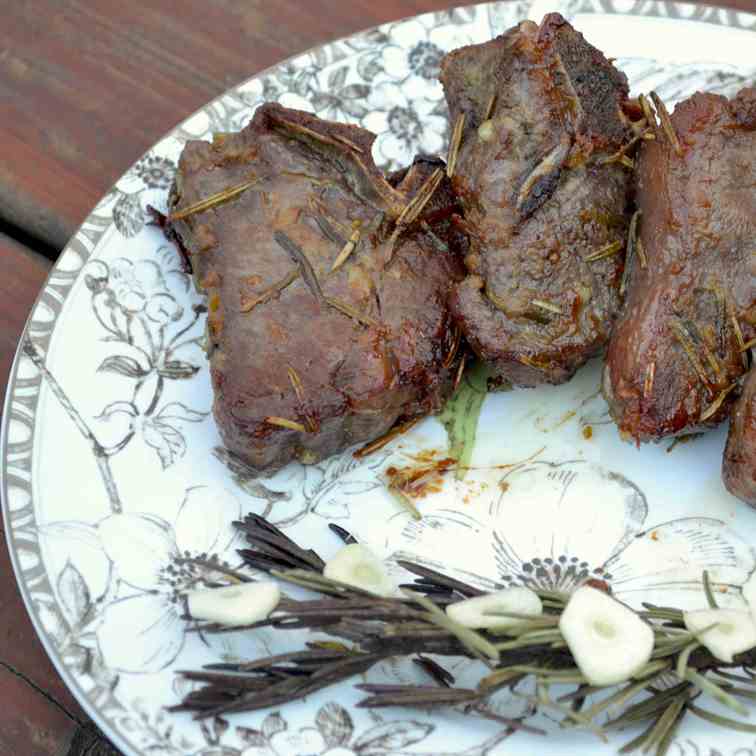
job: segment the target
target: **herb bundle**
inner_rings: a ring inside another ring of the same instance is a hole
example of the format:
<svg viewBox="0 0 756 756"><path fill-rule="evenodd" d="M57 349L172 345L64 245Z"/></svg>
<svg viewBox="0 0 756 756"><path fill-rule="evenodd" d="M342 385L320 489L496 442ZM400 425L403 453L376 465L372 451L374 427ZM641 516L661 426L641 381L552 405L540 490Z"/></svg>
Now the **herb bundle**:
<svg viewBox="0 0 756 756"><path fill-rule="evenodd" d="M756 698L756 648L734 656L731 662L722 662L700 640L709 628L695 634L687 629L685 614L677 609L646 604L636 615L653 630L653 650L648 661L623 684L592 685L581 670L559 626L571 597L562 593L533 589L544 609L538 616L501 612L499 616L519 621L492 629L471 629L454 620L445 610L449 605L484 595L480 589L409 561L399 564L417 577L396 596L383 597L324 575L328 565L314 550L302 548L261 516L250 515L234 526L244 533L249 548L238 551L246 565L281 581L320 593L320 598L297 600L283 595L272 614L246 628L306 629L329 635L332 640L307 642L301 650L235 664L211 664L202 670L180 672L184 677L204 684L171 710L193 712L197 719L279 706L361 674L383 660L399 656L411 658L434 682L430 685L359 684L355 687L366 694L359 708L460 706L467 711L499 722L511 729L544 735L544 731L523 722L498 716L485 707L490 696L504 689L560 716L562 728L584 728L606 741L609 733L644 724L645 730L622 747L619 752L667 753L682 718L693 715L720 726L756 734L756 725L711 711L698 701L704 693L744 718L749 713L742 701ZM462 656L483 662L483 672L475 688L455 688L453 675L427 655ZM202 632L224 632L240 628L203 623ZM351 535L339 526L330 529L347 544L356 544ZM718 612L706 573L703 586L711 609ZM535 682L535 694L526 696L517 689L524 680ZM254 582L236 571L233 578L241 582ZM728 670L737 667L744 668L736 674Z"/></svg>

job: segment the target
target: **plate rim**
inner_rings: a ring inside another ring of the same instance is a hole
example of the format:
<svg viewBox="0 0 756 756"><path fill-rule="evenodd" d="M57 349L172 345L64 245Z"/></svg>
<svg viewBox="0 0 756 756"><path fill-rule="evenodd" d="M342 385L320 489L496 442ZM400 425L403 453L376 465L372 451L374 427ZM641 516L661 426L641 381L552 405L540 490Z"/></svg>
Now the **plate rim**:
<svg viewBox="0 0 756 756"><path fill-rule="evenodd" d="M33 606L29 588L15 543L9 502L8 435L11 418L11 406L17 391L18 373L24 342L29 338L33 318L57 274L64 272L72 279L59 298L59 310L53 313L46 339L49 343L67 299L87 262L113 224L112 217L107 225L94 235L89 234L91 248L73 275L66 273L63 263L78 255L74 247L84 233L86 224L92 219L98 206L115 188L118 182L161 143L172 136L177 130L235 90L267 75L299 58L343 42L368 35L384 26L397 24L458 9L474 8L482 10L495 5L514 3L518 0L493 0L492 2L466 3L449 8L404 16L327 41L297 52L238 81L179 121L136 158L101 196L69 239L52 266L29 311L13 357L4 398L0 431L0 509L5 532L5 541L17 588L20 592L26 613L40 642L53 666L76 701L109 741L127 756L141 756L135 745L127 741L113 721L86 693L54 647L52 637L44 628L38 613ZM601 4L601 10L576 8L572 15L633 16L700 23L756 33L756 13L705 3L680 2L676 0L661 0L638 12L635 5L627 10L607 9L622 0L610 0ZM37 429L36 398L32 410L32 428ZM529 18L536 0L529 0L524 18ZM31 475L28 485L29 501L33 502ZM732 22L745 17L748 26ZM719 14L723 14L728 23L719 22ZM29 470L33 467L33 459L30 455ZM688 9L692 14L681 13L681 9ZM555 5L565 4L556 0ZM31 440L33 453L33 429Z"/></svg>

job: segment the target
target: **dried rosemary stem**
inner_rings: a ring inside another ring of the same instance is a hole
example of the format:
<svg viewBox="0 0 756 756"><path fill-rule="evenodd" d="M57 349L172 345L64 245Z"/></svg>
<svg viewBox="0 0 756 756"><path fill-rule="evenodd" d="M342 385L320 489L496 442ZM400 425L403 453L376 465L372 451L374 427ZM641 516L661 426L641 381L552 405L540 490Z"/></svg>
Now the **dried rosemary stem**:
<svg viewBox="0 0 756 756"><path fill-rule="evenodd" d="M259 305L263 304L272 299L284 290L300 276L300 270L294 269L284 277L259 295L253 298L242 297L240 308L240 312L245 313L249 312Z"/></svg>
<svg viewBox="0 0 756 756"><path fill-rule="evenodd" d="M442 180L445 172L440 168L436 168L419 190L406 205L399 216L396 221L396 227L389 241L392 248L402 230L408 226L416 220L432 197Z"/></svg>
<svg viewBox="0 0 756 756"><path fill-rule="evenodd" d="M676 318L671 321L670 326L676 339L683 349L690 363L709 396L713 396L713 392L702 364L696 352L692 337L680 319Z"/></svg>
<svg viewBox="0 0 756 756"><path fill-rule="evenodd" d="M621 748L623 754L641 748L661 756L668 750L678 724L689 711L715 725L750 733L756 732L755 725L715 714L691 703L700 691L742 715L748 712L738 698L756 698L756 690L735 687L734 682L756 687L754 676L732 675L725 670L735 665L747 669L756 662L756 648L741 655L730 665L716 660L685 627L681 610L647 604L639 614L653 625L656 657L620 686L588 686L568 648L553 641L560 636L558 625L569 596L538 588L546 612L529 630L512 634L513 640L500 642L490 632L471 630L450 619L443 608L460 597L480 595L481 591L426 567L405 561L398 564L419 577L400 597L379 597L323 576L324 562L312 549L304 549L261 516L251 515L234 525L246 536L249 547L239 552L247 566L321 594L319 598L300 601L285 596L273 614L252 627L271 627L277 631L306 629L331 636L332 640L312 640L303 649L238 663L221 663L179 674L204 686L189 693L173 711L191 711L198 719L282 705L364 673L380 661L398 656L413 658L431 677L435 685L357 684L366 697L357 705L364 708L462 705L511 729L542 732L490 712L486 705L490 696L507 687L539 709L551 709L563 715L562 727L582 727L605 739L608 733L637 725L646 725L645 731ZM428 659L427 654L482 659L490 668L473 687L455 687L454 678L436 661ZM535 683L536 696L525 696L513 688L526 679ZM657 688L661 678L674 670L680 682L668 689ZM576 686L556 700L548 695L550 685ZM201 628L205 632L224 632L224 628L212 625ZM345 541L352 537L340 527L336 533ZM587 695L593 696L591 707L581 709ZM703 577L705 590L711 591L707 574ZM610 711L615 718L598 724Z"/></svg>
<svg viewBox="0 0 756 756"><path fill-rule="evenodd" d="M613 256L622 250L623 246L621 240L617 240L608 244L596 251L588 255L583 258L585 262L593 262Z"/></svg>
<svg viewBox="0 0 756 756"><path fill-rule="evenodd" d="M360 233L359 229L355 229L348 240L345 244L331 267L331 272L338 270L346 261L354 251L360 239Z"/></svg>
<svg viewBox="0 0 756 756"><path fill-rule="evenodd" d="M203 212L228 201L238 196L261 180L257 178L253 178L241 184L231 187L179 210L177 210L169 214L168 221L173 222L184 219L196 213Z"/></svg>
<svg viewBox="0 0 756 756"><path fill-rule="evenodd" d="M646 400L651 396L653 391L656 368L656 362L653 361L647 365L645 375L643 392L643 396Z"/></svg>
<svg viewBox="0 0 756 756"><path fill-rule="evenodd" d="M668 111L665 105L657 93L652 91L650 94L657 112L659 116L662 128L674 151L677 156L682 156L683 152L680 142L673 125Z"/></svg>
<svg viewBox="0 0 756 756"><path fill-rule="evenodd" d="M380 327L381 324L375 319L368 315L361 313L349 304L333 297L326 297L325 302L330 306L359 323L366 326L373 327Z"/></svg>
<svg viewBox="0 0 756 756"><path fill-rule="evenodd" d="M452 178L454 174L457 160L461 144L466 115L463 111L457 116L450 141L447 160L447 167L446 172L448 177Z"/></svg>
<svg viewBox="0 0 756 756"><path fill-rule="evenodd" d="M563 312L559 306L541 299L532 299L531 302L532 305L539 308L554 314L560 314Z"/></svg>
<svg viewBox="0 0 756 756"><path fill-rule="evenodd" d="M374 441L370 442L353 453L353 456L358 459L363 458L382 448L399 436L407 432L421 421L420 417L412 419L394 427L385 434Z"/></svg>
<svg viewBox="0 0 756 756"><path fill-rule="evenodd" d="M279 246L286 251L294 263L298 265L304 281L316 299L321 302L325 299L316 274L309 260L301 247L282 231L278 230L273 233L274 239Z"/></svg>
<svg viewBox="0 0 756 756"><path fill-rule="evenodd" d="M264 422L268 424L300 432L306 432L306 428L303 424L293 420L276 416L268 416L264 418Z"/></svg>
<svg viewBox="0 0 756 756"><path fill-rule="evenodd" d="M737 385L737 383L733 383L720 392L716 399L702 412L699 418L700 422L704 422L714 416L721 407L726 398Z"/></svg>

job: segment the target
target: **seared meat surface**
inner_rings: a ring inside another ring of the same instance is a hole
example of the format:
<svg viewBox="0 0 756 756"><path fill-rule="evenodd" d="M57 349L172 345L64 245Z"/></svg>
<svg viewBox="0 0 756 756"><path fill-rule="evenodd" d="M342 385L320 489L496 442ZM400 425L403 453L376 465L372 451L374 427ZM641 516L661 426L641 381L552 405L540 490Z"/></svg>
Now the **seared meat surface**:
<svg viewBox="0 0 756 756"><path fill-rule="evenodd" d="M731 101L721 96L699 93L677 106L670 119L662 106L655 141L644 141L638 161L639 245L630 265L627 303L610 341L603 383L612 414L624 435L643 442L715 425L725 418L736 395L735 382L749 366L743 346L756 332L756 88L746 88Z"/></svg>
<svg viewBox="0 0 756 756"><path fill-rule="evenodd" d="M271 472L294 459L310 464L356 443L369 441L387 432L397 420L435 412L449 393L458 362L459 337L452 325L447 305L450 287L463 276L460 246L464 239L449 221L456 205L440 160L421 159L387 181L371 161L372 134L357 127L325 122L304 113L269 104L258 109L251 124L240 133L218 135L212 143L189 141L182 154L171 200L170 226L190 253L196 284L208 294L208 344L216 420L226 447L257 470ZM428 204L417 203L434 186ZM209 198L210 208L196 205Z"/></svg>
<svg viewBox="0 0 756 756"><path fill-rule="evenodd" d="M725 486L731 494L756 507L756 370L751 370L745 381L743 392L732 407L730 428L723 460L722 475Z"/></svg>
<svg viewBox="0 0 756 756"><path fill-rule="evenodd" d="M454 291L452 305L454 316L477 355L492 366L496 379L526 386L567 381L584 362L604 349L621 303L620 291L628 224L630 173L620 159L632 136L623 108L628 94L627 79L558 14L549 14L540 26L527 20L491 42L457 49L442 59L441 77L453 124L461 127L461 141L451 181L464 209L463 227L470 233L471 250L466 259L469 275Z"/></svg>

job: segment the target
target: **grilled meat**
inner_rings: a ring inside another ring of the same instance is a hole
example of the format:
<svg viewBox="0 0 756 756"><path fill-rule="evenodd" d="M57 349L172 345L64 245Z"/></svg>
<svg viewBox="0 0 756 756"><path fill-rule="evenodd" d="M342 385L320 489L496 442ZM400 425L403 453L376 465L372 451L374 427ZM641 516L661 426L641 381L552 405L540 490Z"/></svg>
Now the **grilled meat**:
<svg viewBox="0 0 756 756"><path fill-rule="evenodd" d="M442 60L441 75L452 123L461 135L452 181L464 209L463 227L470 234L471 250L466 259L469 276L453 291L453 314L475 352L492 366L496 379L526 386L567 381L587 359L602 352L621 304L620 294L628 223L630 174L624 153L633 138L623 107L629 94L626 78L558 14L549 14L539 26L527 20L491 42L457 49Z"/></svg>
<svg viewBox="0 0 756 756"><path fill-rule="evenodd" d="M742 394L733 405L731 415L731 422L723 460L722 475L725 486L731 494L756 507L756 370L752 370L747 376Z"/></svg>
<svg viewBox="0 0 756 756"><path fill-rule="evenodd" d="M461 351L447 306L450 287L462 278L461 247L465 240L449 221L456 205L440 160L422 159L386 180L370 158L373 135L357 127L325 122L308 114L269 103L258 109L251 124L240 133L218 135L212 143L190 141L183 151L171 200L170 231L177 235L190 254L196 283L207 294L209 355L216 421L226 447L257 470L270 473L293 459L310 464L354 444L381 437L398 420L435 412L449 393Z"/></svg>
<svg viewBox="0 0 756 756"><path fill-rule="evenodd" d="M609 342L603 385L614 418L623 434L639 441L654 440L715 425L725 418L736 395L734 384L749 366L743 346L756 332L756 88L743 89L731 102L722 96L699 93L677 106L671 118L657 99L660 120L655 129L656 140L644 142L638 159L637 182L639 215L637 251L630 262L627 304Z"/></svg>

